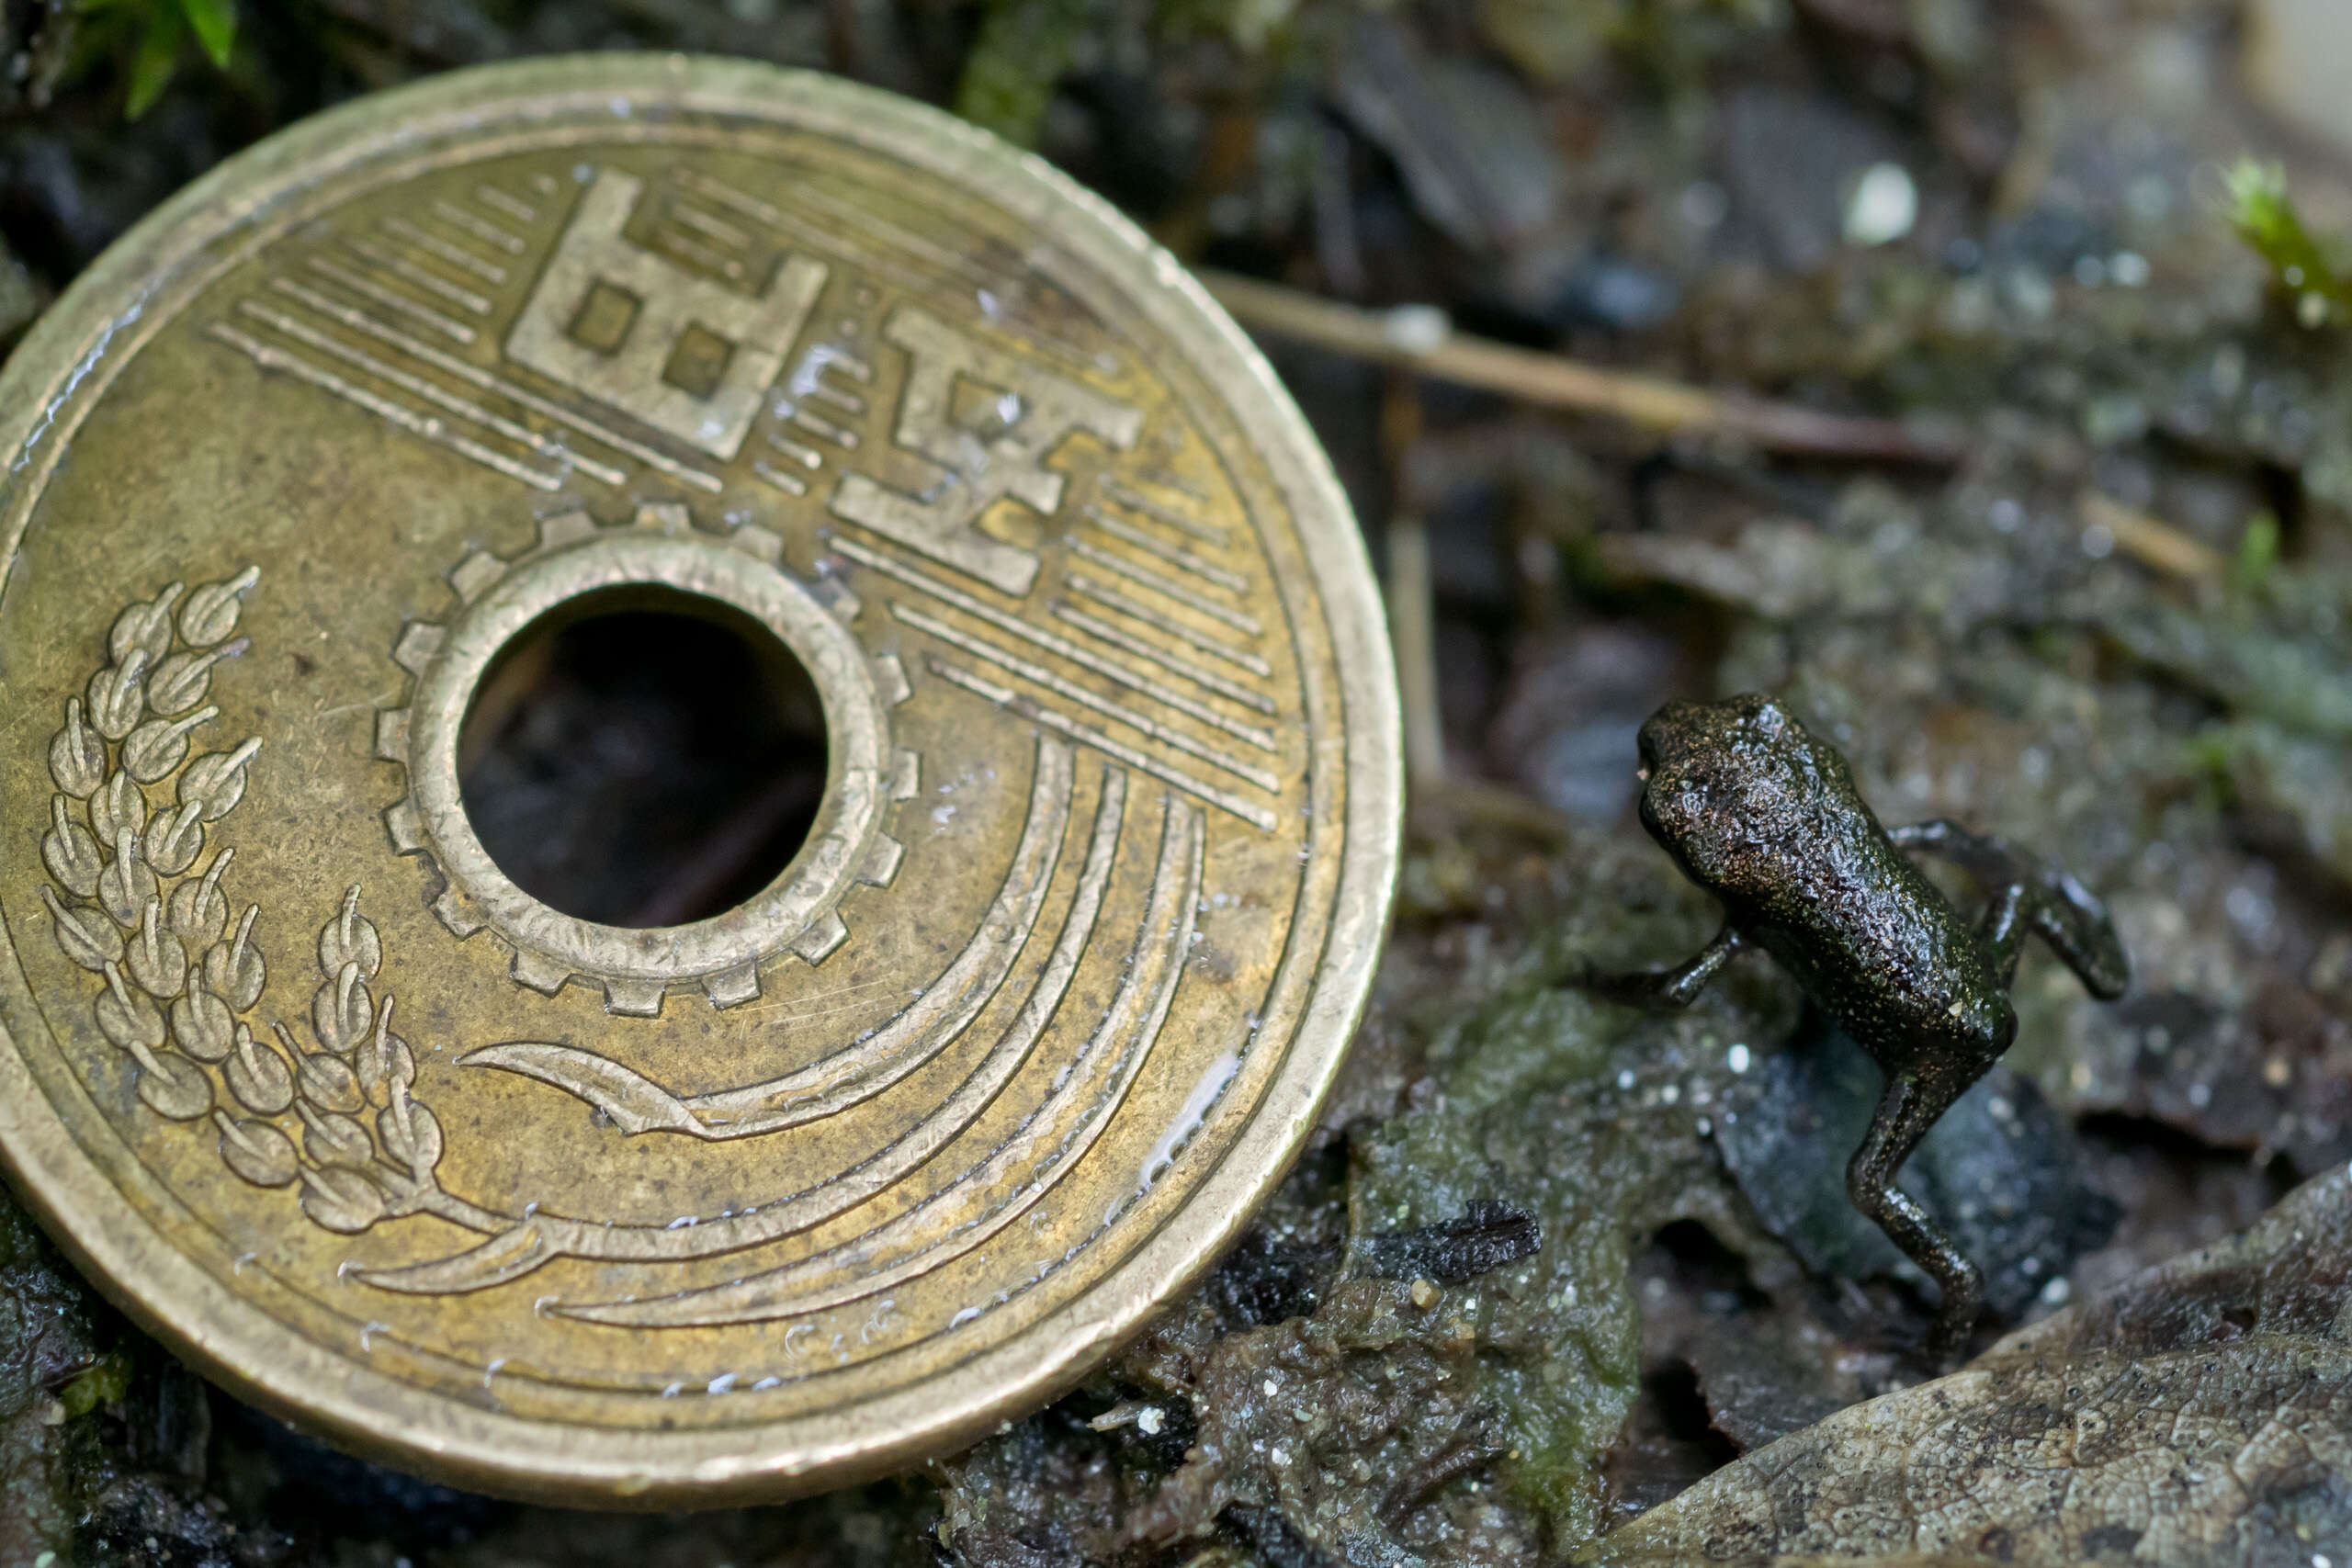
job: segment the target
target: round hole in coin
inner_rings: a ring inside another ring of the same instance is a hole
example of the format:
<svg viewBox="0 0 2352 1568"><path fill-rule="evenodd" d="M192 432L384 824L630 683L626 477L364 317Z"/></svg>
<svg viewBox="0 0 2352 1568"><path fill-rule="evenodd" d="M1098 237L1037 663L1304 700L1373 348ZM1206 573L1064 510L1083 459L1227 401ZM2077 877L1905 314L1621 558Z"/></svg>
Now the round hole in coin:
<svg viewBox="0 0 2352 1568"><path fill-rule="evenodd" d="M632 929L683 924L731 909L774 881L800 848L823 799L828 756L821 701L808 671L782 640L749 616L719 601L656 585L628 585L580 594L539 617L503 647L474 690L459 738L458 764L463 807L484 849L514 883L559 911L598 923Z"/></svg>

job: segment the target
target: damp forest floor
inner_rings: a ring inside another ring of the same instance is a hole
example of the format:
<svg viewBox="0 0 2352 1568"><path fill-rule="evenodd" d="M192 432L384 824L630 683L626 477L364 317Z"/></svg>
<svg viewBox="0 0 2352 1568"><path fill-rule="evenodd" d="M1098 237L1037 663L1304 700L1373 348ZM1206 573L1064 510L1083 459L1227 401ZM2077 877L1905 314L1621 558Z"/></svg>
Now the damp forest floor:
<svg viewBox="0 0 2352 1568"><path fill-rule="evenodd" d="M1187 261L1374 310L1435 305L1460 332L1716 390L1892 423L1868 453L1652 427L1408 375L1292 338L1264 344L1339 466L1397 607L1419 762L1394 936L1344 1077L1295 1174L1217 1272L1080 1391L967 1451L897 1479L785 1507L654 1519L568 1515L454 1494L333 1454L210 1390L110 1314L0 1198L0 1562L241 1565L1288 1568L1720 1562L2352 1563L2352 156L2256 56L2323 6L2215 0L4 0L0 16L0 328L11 339L116 233L210 163L293 118L359 92L475 60L605 46L726 51L836 71L943 104L1032 146L1122 205ZM1717 920L1634 820L1634 729L1662 701L1769 689L1849 754L1863 793L1889 822L1950 817L2049 854L2109 901L2135 965L2131 993L2102 1005L2039 949L2018 975L2018 1043L1926 1145L1905 1178L1985 1267L1991 1307L1968 1369L1943 1379L1923 1348L1933 1293L1844 1202L1841 1170L1876 1090L1875 1071L1761 958L1743 958L1687 1013L1634 1011L1579 987L1587 973L1679 962ZM674 770L736 766L723 747L682 743L657 694L557 660L476 802L558 765L532 739L598 725L613 740L563 788L613 813ZM587 832L549 866L587 891L647 874Z"/></svg>

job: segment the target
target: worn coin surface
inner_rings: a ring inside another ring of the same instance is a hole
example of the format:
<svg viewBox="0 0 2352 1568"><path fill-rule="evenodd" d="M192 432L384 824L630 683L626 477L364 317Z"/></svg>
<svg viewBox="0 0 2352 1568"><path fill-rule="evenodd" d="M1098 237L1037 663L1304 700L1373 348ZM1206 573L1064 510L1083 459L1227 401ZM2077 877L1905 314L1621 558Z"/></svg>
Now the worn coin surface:
<svg viewBox="0 0 2352 1568"><path fill-rule="evenodd" d="M802 1491L886 1470L973 1437L1072 1383L1214 1258L1305 1136L1364 998L1391 891L1399 797L1395 695L1372 578L1334 476L1261 359L1168 255L1060 175L932 111L842 83L736 62L610 55L462 72L322 116L202 179L110 252L47 316L0 380L0 1143L17 1187L98 1282L215 1379L347 1446L468 1485L559 1500L674 1506ZM680 925L602 925L540 902L484 848L460 786L464 720L515 638L554 622L653 602L726 620L804 671L822 704L825 789L798 852L743 902Z"/></svg>

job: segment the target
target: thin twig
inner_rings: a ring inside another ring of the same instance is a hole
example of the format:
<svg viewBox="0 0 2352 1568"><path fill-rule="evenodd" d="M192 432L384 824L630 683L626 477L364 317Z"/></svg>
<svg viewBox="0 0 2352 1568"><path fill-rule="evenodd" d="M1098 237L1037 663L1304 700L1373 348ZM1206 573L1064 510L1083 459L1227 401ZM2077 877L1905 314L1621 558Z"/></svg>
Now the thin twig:
<svg viewBox="0 0 2352 1568"><path fill-rule="evenodd" d="M1709 390L1674 380L1521 348L1453 332L1439 311L1415 308L1379 313L1329 301L1300 291L1225 273L1205 270L1199 275L1218 301L1245 327L1542 405L1616 418L1647 429L1671 433L1708 433L1736 438L1762 448L1804 456L1947 466L1964 460L1968 445L1952 435L1914 429L1895 421L1825 413L1793 404Z"/></svg>
<svg viewBox="0 0 2352 1568"><path fill-rule="evenodd" d="M2095 491L2085 490L2078 498L2077 508L2086 524L2106 530L2119 548L2150 568L2187 580L2219 577L2225 568L2223 555L2170 524L2126 505Z"/></svg>
<svg viewBox="0 0 2352 1568"><path fill-rule="evenodd" d="M1387 528L1391 632L1396 660L1408 782L1417 792L1442 784L1446 768L1439 705L1428 536L1419 515L1401 512L1392 514Z"/></svg>
<svg viewBox="0 0 2352 1568"><path fill-rule="evenodd" d="M1392 377L1383 405L1382 442L1391 478L1391 513L1386 528L1389 622L1397 673L1408 784L1419 795L1442 784L1446 772L1435 645L1435 615L1427 535L1409 473L1411 450L1421 434L1419 387L1408 377Z"/></svg>

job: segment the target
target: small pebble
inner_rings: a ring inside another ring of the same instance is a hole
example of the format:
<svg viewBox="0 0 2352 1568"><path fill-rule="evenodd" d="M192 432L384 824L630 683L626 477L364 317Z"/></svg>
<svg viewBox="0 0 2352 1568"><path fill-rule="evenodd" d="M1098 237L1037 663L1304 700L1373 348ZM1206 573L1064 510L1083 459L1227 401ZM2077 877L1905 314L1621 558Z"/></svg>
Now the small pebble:
<svg viewBox="0 0 2352 1568"><path fill-rule="evenodd" d="M1442 1292L1439 1287L1431 1280L1426 1278L1417 1278L1410 1285L1408 1294L1414 1307L1426 1310L1441 1300Z"/></svg>
<svg viewBox="0 0 2352 1568"><path fill-rule="evenodd" d="M1857 246L1871 247L1891 243L1909 233L1917 221L1919 205L1917 188L1909 172L1897 163L1881 162L1865 170L1856 183L1846 207L1843 227L1845 239Z"/></svg>

